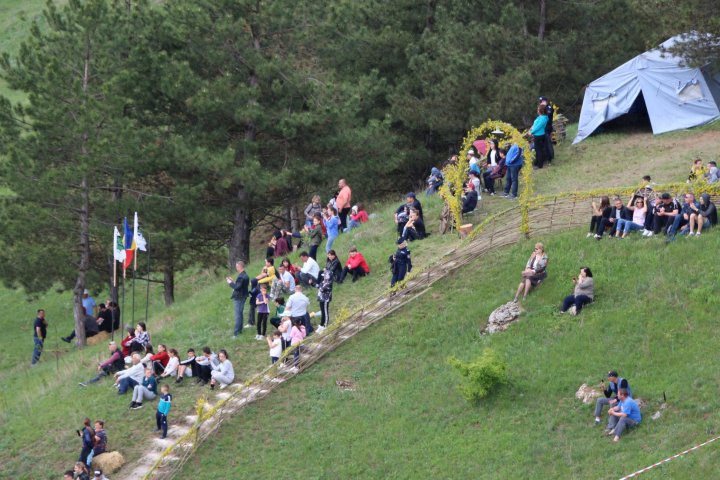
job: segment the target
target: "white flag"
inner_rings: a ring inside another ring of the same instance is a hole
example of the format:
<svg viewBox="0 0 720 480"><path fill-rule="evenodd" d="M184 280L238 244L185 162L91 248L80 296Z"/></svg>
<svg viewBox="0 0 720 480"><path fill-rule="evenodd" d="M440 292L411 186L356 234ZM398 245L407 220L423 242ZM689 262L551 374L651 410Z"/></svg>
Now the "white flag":
<svg viewBox="0 0 720 480"><path fill-rule="evenodd" d="M134 242L137 250L143 251L147 251L147 246L146 241L143 236L139 229L138 216L137 212L135 212L134 219Z"/></svg>
<svg viewBox="0 0 720 480"><path fill-rule="evenodd" d="M116 226L114 228L113 246L114 256L114 260L119 262L124 263L126 257L126 253L124 248L120 234Z"/></svg>

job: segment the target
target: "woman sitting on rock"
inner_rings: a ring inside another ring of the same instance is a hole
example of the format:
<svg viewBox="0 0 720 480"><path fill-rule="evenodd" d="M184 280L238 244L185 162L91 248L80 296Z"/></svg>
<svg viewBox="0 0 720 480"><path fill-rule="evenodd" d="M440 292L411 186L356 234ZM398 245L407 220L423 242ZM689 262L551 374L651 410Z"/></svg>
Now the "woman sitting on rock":
<svg viewBox="0 0 720 480"><path fill-rule="evenodd" d="M527 263L525 268L522 273L522 280L519 285L515 296L513 302L517 303L520 293L523 293L523 301L525 300L531 288L538 285L546 278L547 274L546 269L548 258L544 250L544 245L541 243L536 243L535 248Z"/></svg>
<svg viewBox="0 0 720 480"><path fill-rule="evenodd" d="M594 297L594 282L591 270L587 267L582 267L577 278L573 277L572 281L575 286L573 294L565 297L560 311L563 313L569 311L571 315L576 315L580 313L584 305L591 303Z"/></svg>

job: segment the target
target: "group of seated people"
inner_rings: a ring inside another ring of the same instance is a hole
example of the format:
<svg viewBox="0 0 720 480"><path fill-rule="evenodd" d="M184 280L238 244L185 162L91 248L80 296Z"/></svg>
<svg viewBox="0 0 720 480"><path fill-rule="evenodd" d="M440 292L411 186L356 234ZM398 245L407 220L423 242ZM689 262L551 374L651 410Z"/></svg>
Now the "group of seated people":
<svg viewBox="0 0 720 480"><path fill-rule="evenodd" d="M116 302L109 299L104 303L99 304L99 309L97 313L90 307L84 306L85 315L84 320L85 334L87 339L101 332L111 333L115 330L119 329L120 325L120 309ZM69 335L60 339L69 344L77 335L74 329Z"/></svg>
<svg viewBox="0 0 720 480"><path fill-rule="evenodd" d="M671 240L678 234L690 236L698 236L705 230L718 224L717 210L709 195L703 192L697 200L694 194L689 192L682 195L682 199L676 199L668 192L663 193L657 198L652 198L651 191L646 187L633 195L627 206L619 197L614 198L611 206L608 196L601 197L600 203L592 202L593 215L587 236L601 240L607 230L610 237L625 238L633 231L642 231L642 236L651 237L662 232Z"/></svg>

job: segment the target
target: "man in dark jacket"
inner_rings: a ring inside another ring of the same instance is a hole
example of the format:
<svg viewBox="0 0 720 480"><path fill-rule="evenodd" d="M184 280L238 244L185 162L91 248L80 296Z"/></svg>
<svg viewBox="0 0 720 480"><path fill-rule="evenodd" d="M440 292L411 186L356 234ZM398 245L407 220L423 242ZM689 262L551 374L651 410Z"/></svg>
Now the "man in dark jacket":
<svg viewBox="0 0 720 480"><path fill-rule="evenodd" d="M244 306L248 296L249 277L245 271L245 264L242 260L235 263L238 275L235 281L230 277L226 277L226 281L233 290L231 297L234 304L234 314L235 318L234 337L235 338L242 333L243 327L243 314Z"/></svg>
<svg viewBox="0 0 720 480"><path fill-rule="evenodd" d="M653 212L653 231L648 236L656 235L669 226L672 225L675 216L679 214L680 210L680 205L667 191L661 195L660 200L656 202L655 208Z"/></svg>
<svg viewBox="0 0 720 480"><path fill-rule="evenodd" d="M111 375L124 369L125 365L123 356L115 341L111 341L108 346L110 354L109 358L105 361L97 364L97 375L89 380L88 381L79 383L79 386L86 387L88 383L95 383L106 376Z"/></svg>
<svg viewBox="0 0 720 480"><path fill-rule="evenodd" d="M700 204L695 199L694 194L690 193L686 193L684 196L684 202L680 210L679 214L675 215L672 223L667 232L670 239L673 239L678 231L682 229L684 226L689 224L691 215L695 214L696 215L699 210Z"/></svg>
<svg viewBox="0 0 720 480"><path fill-rule="evenodd" d="M406 196L406 203L400 206L396 211L394 216L397 227L398 234L401 235L405 226L409 219L411 210L417 210L421 221L423 218L422 205L417 199L414 192L409 192Z"/></svg>
<svg viewBox="0 0 720 480"><path fill-rule="evenodd" d="M397 242L398 247L394 255L390 257L392 274L391 285L392 288L397 282L404 280L406 274L412 270L411 252L407 248L407 244L405 240L401 238Z"/></svg>
<svg viewBox="0 0 720 480"><path fill-rule="evenodd" d="M620 219L632 220L632 211L627 208L619 197L614 198L614 205L611 211L610 217L601 219L595 236L598 240L601 239L607 226L611 227L609 236L612 236L616 234L617 221Z"/></svg>
<svg viewBox="0 0 720 480"><path fill-rule="evenodd" d="M595 420L594 425L596 426L600 424L602 410L605 405L609 405L611 407L617 404L617 396L620 388L626 389L628 392L628 396L632 397L632 391L627 380L621 377L619 377L617 371L611 370L607 375L609 383L603 392L604 396L597 399L594 415L595 415Z"/></svg>

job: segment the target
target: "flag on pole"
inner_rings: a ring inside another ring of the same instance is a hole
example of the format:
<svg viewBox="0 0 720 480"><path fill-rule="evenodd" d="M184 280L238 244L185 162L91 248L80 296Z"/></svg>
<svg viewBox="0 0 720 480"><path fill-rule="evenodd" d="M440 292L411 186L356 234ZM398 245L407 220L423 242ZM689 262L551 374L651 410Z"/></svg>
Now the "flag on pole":
<svg viewBox="0 0 720 480"><path fill-rule="evenodd" d="M123 266L125 271L132 263L134 252L136 247L134 239L134 235L129 225L126 216L124 219L124 227L123 244L125 251L125 258Z"/></svg>
<svg viewBox="0 0 720 480"><path fill-rule="evenodd" d="M123 243L118 229L115 225L114 230L113 244L114 254L114 260L118 262L124 263L125 257L126 255Z"/></svg>
<svg viewBox="0 0 720 480"><path fill-rule="evenodd" d="M133 225L134 232L134 236L133 241L135 245L137 250L143 251L147 251L146 245L146 241L143 236L139 229L138 216L137 212L135 212L134 217L134 227Z"/></svg>

